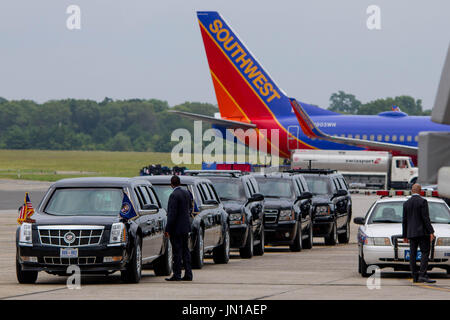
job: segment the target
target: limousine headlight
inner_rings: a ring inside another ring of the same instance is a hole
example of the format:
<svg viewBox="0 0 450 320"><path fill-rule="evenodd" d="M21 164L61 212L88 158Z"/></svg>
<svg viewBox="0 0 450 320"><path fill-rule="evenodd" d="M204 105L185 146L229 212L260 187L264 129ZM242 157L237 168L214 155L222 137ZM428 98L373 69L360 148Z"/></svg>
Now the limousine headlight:
<svg viewBox="0 0 450 320"><path fill-rule="evenodd" d="M436 242L436 246L450 246L450 237L439 237Z"/></svg>
<svg viewBox="0 0 450 320"><path fill-rule="evenodd" d="M121 243L126 243L127 239L127 234L125 225L121 222L117 223L114 223L111 228L110 240L110 244Z"/></svg>
<svg viewBox="0 0 450 320"><path fill-rule="evenodd" d="M32 224L28 223L24 223L20 226L19 235L19 244L29 245L32 244Z"/></svg>
<svg viewBox="0 0 450 320"><path fill-rule="evenodd" d="M295 218L295 214L294 210L281 210L280 213L279 217L279 221L285 221L294 220Z"/></svg>

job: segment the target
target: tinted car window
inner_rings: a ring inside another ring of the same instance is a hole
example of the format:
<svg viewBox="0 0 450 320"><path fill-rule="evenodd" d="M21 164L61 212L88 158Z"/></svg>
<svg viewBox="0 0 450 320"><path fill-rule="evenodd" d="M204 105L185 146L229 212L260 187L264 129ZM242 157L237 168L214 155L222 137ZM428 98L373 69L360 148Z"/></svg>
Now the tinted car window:
<svg viewBox="0 0 450 320"><path fill-rule="evenodd" d="M329 178L325 176L305 176L305 179L307 183L309 189L311 193L315 195L319 195L332 194L332 188L331 183Z"/></svg>
<svg viewBox="0 0 450 320"><path fill-rule="evenodd" d="M214 179L214 187L219 196L222 201L230 200L234 200L238 201L243 200L246 198L244 189L242 183L235 181L237 180L227 179L220 180L218 179Z"/></svg>
<svg viewBox="0 0 450 320"><path fill-rule="evenodd" d="M260 190L263 195L268 198L276 198L280 197L285 198L293 198L294 194L292 180L288 179L274 179L258 179L259 185Z"/></svg>
<svg viewBox="0 0 450 320"><path fill-rule="evenodd" d="M173 188L169 185L158 185L154 184L153 187L161 203L161 206L165 209L167 210L168 201L170 196L173 191ZM182 185L181 187L187 190L187 189L186 185Z"/></svg>
<svg viewBox="0 0 450 320"><path fill-rule="evenodd" d="M119 215L120 210L122 205L123 195L122 189L106 188L79 188L77 189L57 189L52 195L45 209L46 213L54 215L61 215L94 216L112 216Z"/></svg>

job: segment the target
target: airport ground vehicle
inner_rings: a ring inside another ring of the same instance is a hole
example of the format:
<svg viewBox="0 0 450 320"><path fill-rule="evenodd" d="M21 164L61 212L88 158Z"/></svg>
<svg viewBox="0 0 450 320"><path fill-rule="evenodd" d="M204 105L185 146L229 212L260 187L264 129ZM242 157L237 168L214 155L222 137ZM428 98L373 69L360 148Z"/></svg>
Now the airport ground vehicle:
<svg viewBox="0 0 450 320"><path fill-rule="evenodd" d="M184 174L206 177L211 181L230 218L230 226L231 248L238 248L242 258L250 258L254 255L264 255L264 226L263 222L264 214L264 196L259 191L259 186L253 175L243 175L241 171L237 170L187 170Z"/></svg>
<svg viewBox="0 0 450 320"><path fill-rule="evenodd" d="M202 268L204 263L204 255L212 253L213 257L215 263L228 263L230 252L230 223L228 215L210 180L206 178L186 176L180 176L181 186L190 191L193 196L194 206L194 210L192 218L192 229L189 246L192 253L192 267L198 269ZM168 199L172 191L170 184L171 176L146 176L145 179L151 182L158 196L161 200L162 206L167 210Z"/></svg>
<svg viewBox="0 0 450 320"><path fill-rule="evenodd" d="M310 191L313 195L312 199L313 211L313 230L314 236L320 237L324 237L326 245L335 245L339 240L339 243L348 243L350 238L350 226L352 211L352 203L347 184L343 176L333 170L305 169L301 170L292 170L291 172L301 173L305 179L308 185Z"/></svg>
<svg viewBox="0 0 450 320"><path fill-rule="evenodd" d="M400 196L398 197L385 197L378 200L374 203L368 211L365 217L359 217L354 219L355 223L360 225L358 232L358 250L359 260L358 271L364 277L368 277L371 273L370 266L376 266L380 268L392 268L396 271L409 271L409 243L405 243L402 237L402 225L403 203L410 197ZM447 274L450 274L450 210L446 203L441 199L437 198L426 198L428 202L430 218L435 232L436 239L432 244L428 269L441 268L446 270ZM418 253L418 260L420 257L420 253Z"/></svg>
<svg viewBox="0 0 450 320"><path fill-rule="evenodd" d="M311 249L313 245L313 240L311 194L305 181L301 175L292 175L288 173L277 173L268 175L261 175L255 174L254 176L259 185L260 191L265 196L264 219L265 243L273 245L289 245L292 251L301 251L302 248Z"/></svg>
<svg viewBox="0 0 450 320"><path fill-rule="evenodd" d="M392 156L389 152L373 151L323 150L302 150L298 149L293 152L291 158L291 165L292 169L298 169L323 168L339 171L345 178L350 187L365 188L406 189L416 182L418 177L418 168L414 166L411 158L407 156Z"/></svg>
<svg viewBox="0 0 450 320"><path fill-rule="evenodd" d="M74 179L63 179L51 185L33 216L35 223L23 223L17 230L17 252L16 267L18 282L23 283L35 283L39 271L45 271L50 274L65 275L69 265L79 265L81 272L107 274L120 270L123 281L135 283L140 281L142 267L147 266L153 267L156 275L169 275L172 269L171 250L170 242L164 237L164 229L166 222L166 211L162 208L151 184L143 179L125 178L78 178ZM124 196L125 191L136 208L137 217L127 220L119 216Z"/></svg>

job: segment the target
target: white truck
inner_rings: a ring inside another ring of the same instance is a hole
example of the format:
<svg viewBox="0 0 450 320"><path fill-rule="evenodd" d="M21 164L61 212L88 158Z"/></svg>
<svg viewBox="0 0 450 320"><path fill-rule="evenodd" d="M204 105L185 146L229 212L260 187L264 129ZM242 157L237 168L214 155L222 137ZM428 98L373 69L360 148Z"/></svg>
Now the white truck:
<svg viewBox="0 0 450 320"><path fill-rule="evenodd" d="M389 152L377 151L351 151L329 150L311 150L297 149L292 152L291 157L291 169L329 169L336 170L344 176L351 188L368 188L405 189L418 180L418 168L414 166L411 158L407 156L392 156Z"/></svg>

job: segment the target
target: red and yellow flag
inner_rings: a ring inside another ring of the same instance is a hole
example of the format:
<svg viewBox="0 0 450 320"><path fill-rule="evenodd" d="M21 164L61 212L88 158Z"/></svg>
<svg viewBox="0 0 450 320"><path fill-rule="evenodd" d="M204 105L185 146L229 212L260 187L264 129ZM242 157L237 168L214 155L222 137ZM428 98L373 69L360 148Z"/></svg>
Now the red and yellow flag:
<svg viewBox="0 0 450 320"><path fill-rule="evenodd" d="M24 222L33 222L33 220L29 218L34 214L34 210L29 197L28 193L25 194L24 204L21 206L19 214L19 218L17 220L18 223L21 224Z"/></svg>

